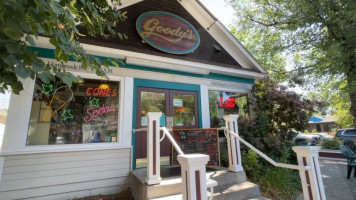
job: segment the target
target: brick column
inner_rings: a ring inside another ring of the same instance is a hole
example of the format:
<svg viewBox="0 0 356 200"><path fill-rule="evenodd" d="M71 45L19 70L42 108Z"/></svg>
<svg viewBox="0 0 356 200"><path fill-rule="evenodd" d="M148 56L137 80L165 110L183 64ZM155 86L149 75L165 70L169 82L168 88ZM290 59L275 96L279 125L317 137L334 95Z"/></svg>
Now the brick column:
<svg viewBox="0 0 356 200"><path fill-rule="evenodd" d="M149 112L146 114L147 120L147 174L146 181L148 185L158 184L161 182L160 171L160 118L162 114L162 112Z"/></svg>
<svg viewBox="0 0 356 200"><path fill-rule="evenodd" d="M309 166L312 168L307 171L301 170L299 171L301 180L304 197L305 200L326 200L324 188L322 179L322 175L320 171L319 160L319 147L309 146L306 147L302 146L294 146L293 151L297 153L298 164L302 166Z"/></svg>
<svg viewBox="0 0 356 200"><path fill-rule="evenodd" d="M231 134L229 132L227 135L228 152L229 158L229 170L233 172L239 172L243 171L243 169L241 159L240 143L238 139ZM224 117L226 128L238 135L238 122L237 120L239 116L237 115L226 115Z"/></svg>
<svg viewBox="0 0 356 200"><path fill-rule="evenodd" d="M206 165L209 160L209 156L201 154L190 154L186 155L178 155L178 160L181 165L182 182L183 194L183 200L207 200L206 172Z"/></svg>

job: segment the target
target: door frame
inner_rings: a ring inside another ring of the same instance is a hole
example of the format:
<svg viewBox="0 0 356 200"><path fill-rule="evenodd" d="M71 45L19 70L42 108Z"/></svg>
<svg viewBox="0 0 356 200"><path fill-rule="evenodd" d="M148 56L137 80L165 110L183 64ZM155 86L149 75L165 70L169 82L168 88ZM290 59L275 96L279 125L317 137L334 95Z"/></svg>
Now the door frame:
<svg viewBox="0 0 356 200"><path fill-rule="evenodd" d="M171 89L163 89L159 88L143 87L139 86L138 88L137 86L136 103L136 128L144 128L139 123L141 119L137 111L141 110L141 104L138 102L141 101L141 92L144 91L148 92L165 93L166 107L166 113L162 113L167 117L173 117L174 112L173 109L174 108L173 103L173 95L177 94L188 95L193 95L194 97L194 101L195 105L193 106L197 109L195 109L195 118L198 123L196 123L193 127L185 126L174 126L174 129L186 129L199 128L200 121L199 117L198 98L198 92L194 91L179 90Z"/></svg>
<svg viewBox="0 0 356 200"><path fill-rule="evenodd" d="M136 108L137 102L137 91L138 87L147 87L160 89L177 90L192 91L197 92L197 96L198 116L199 122L198 127L200 128L202 127L201 102L201 98L200 85L189 84L172 82L160 81L151 80L143 79L139 79L135 78L134 80L133 91L133 102L132 123L132 129L137 129L136 119L137 117L137 106ZM136 169L136 133L132 133L132 170Z"/></svg>

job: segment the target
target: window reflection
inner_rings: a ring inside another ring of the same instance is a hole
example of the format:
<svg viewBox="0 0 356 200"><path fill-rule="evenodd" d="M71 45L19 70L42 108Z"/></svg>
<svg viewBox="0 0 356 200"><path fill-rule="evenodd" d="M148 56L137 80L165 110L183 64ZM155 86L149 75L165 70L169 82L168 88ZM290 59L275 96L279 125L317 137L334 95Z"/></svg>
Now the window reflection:
<svg viewBox="0 0 356 200"><path fill-rule="evenodd" d="M248 111L247 98L246 94L227 92L221 91L217 91L209 90L209 102L210 118L210 122L212 128L224 126L225 124L223 117L225 115L234 114L238 114L240 119L244 118L248 119L249 117Z"/></svg>
<svg viewBox="0 0 356 200"><path fill-rule="evenodd" d="M173 121L174 119L174 126L195 126L195 120L196 122L195 115L195 99L193 95L179 94L174 94L173 97L174 116Z"/></svg>

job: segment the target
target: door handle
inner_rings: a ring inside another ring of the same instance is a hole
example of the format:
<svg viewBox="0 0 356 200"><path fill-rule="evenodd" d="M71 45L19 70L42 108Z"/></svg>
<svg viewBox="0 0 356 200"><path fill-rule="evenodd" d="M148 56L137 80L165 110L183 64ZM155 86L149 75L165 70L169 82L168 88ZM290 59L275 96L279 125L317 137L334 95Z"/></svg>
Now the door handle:
<svg viewBox="0 0 356 200"><path fill-rule="evenodd" d="M166 117L166 128L169 130L167 131L172 131L173 127L173 117Z"/></svg>

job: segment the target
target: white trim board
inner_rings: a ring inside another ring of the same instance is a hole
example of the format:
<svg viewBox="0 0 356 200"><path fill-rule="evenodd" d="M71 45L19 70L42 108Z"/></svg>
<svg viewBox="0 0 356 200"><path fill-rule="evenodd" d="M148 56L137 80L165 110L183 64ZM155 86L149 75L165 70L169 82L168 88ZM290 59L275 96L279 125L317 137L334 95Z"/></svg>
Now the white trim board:
<svg viewBox="0 0 356 200"><path fill-rule="evenodd" d="M232 82L228 81L224 81L212 79L203 78L186 76L173 74L169 74L160 72L156 72L140 70L127 68L109 67L110 72L107 74L109 78L118 76L123 77L131 77L136 78L153 80L171 82L185 83L190 84L201 85L205 85L209 87L221 88L225 90L228 89L238 90L242 92L249 92L252 88L252 84ZM88 76L95 77L95 74L85 70L71 69L66 69L67 71L72 72L83 77ZM56 59L41 58L46 63L50 62L57 63L61 62L54 60ZM78 66L81 63L69 61L65 64L70 65L74 65Z"/></svg>

